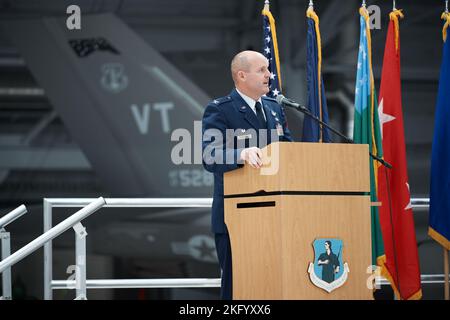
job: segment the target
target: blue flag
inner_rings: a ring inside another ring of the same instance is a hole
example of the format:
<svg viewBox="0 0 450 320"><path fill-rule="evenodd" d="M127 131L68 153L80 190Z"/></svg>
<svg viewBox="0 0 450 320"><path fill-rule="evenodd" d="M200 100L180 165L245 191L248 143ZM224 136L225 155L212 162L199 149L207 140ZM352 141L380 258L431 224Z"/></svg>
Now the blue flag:
<svg viewBox="0 0 450 320"><path fill-rule="evenodd" d="M450 52L450 42L447 37L447 29L450 22L450 14L443 13L443 18L447 20L444 30L444 46L439 85L438 97L436 106L434 135L432 149L431 172L430 206L429 227L428 234L435 240L448 250L450 250L450 151Z"/></svg>
<svg viewBox="0 0 450 320"><path fill-rule="evenodd" d="M308 99L308 106L311 113L324 122L328 124L328 116L327 105L324 86L321 71L321 49L319 25L319 19L311 6L307 12L308 27L307 36L307 77ZM303 123L303 130L302 141L307 142L330 142L330 139L328 129L325 128L309 116L305 115Z"/></svg>
<svg viewBox="0 0 450 320"><path fill-rule="evenodd" d="M262 10L263 24L263 48L262 52L264 56L268 59L269 63L269 68L270 76L269 85L270 91L265 95L269 97L274 98L279 95L282 91L281 81L280 66L277 41L275 21L267 6Z"/></svg>

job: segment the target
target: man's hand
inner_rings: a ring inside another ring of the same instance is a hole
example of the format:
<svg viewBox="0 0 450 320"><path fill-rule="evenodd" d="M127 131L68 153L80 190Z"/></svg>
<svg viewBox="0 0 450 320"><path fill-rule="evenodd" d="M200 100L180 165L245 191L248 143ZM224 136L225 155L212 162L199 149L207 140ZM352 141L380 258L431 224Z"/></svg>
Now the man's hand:
<svg viewBox="0 0 450 320"><path fill-rule="evenodd" d="M245 161L250 164L251 167L256 168L256 169L261 168L262 164L262 150L256 147L252 147L250 148L243 149L240 155L241 160Z"/></svg>

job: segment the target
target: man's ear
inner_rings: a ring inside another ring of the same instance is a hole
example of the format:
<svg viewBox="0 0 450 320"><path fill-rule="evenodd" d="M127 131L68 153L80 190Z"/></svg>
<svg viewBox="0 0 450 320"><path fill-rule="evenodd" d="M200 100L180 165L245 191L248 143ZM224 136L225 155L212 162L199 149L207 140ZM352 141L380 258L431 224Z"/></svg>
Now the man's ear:
<svg viewBox="0 0 450 320"><path fill-rule="evenodd" d="M238 77L241 81L245 81L245 72L241 71L238 71L237 75Z"/></svg>

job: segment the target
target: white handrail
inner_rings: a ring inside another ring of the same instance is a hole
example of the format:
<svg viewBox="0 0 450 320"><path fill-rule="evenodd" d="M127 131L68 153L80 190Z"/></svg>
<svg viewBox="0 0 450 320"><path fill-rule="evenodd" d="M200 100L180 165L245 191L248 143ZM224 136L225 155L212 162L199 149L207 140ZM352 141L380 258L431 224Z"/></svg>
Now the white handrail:
<svg viewBox="0 0 450 320"><path fill-rule="evenodd" d="M99 209L104 206L105 202L104 198L100 197L75 213L31 242L20 249L10 256L0 262L0 272L2 272L7 268L13 265L35 251L49 241L53 239L73 226L93 213Z"/></svg>
<svg viewBox="0 0 450 320"><path fill-rule="evenodd" d="M20 217L26 213L27 213L27 209L26 209L25 205L21 205L1 218L0 219L0 229L3 228Z"/></svg>
<svg viewBox="0 0 450 320"><path fill-rule="evenodd" d="M212 198L105 198L105 208L110 207L162 207L166 208L171 207L211 207L212 203ZM80 207L88 204L95 199L92 198L45 198L44 201L54 207Z"/></svg>
<svg viewBox="0 0 450 320"><path fill-rule="evenodd" d="M86 288L89 289L130 288L187 288L198 287L196 288L220 287L221 283L221 278L181 278L179 279L173 278L171 279L94 279L86 280ZM52 289L76 289L76 280L52 280Z"/></svg>
<svg viewBox="0 0 450 320"><path fill-rule="evenodd" d="M443 274L422 274L421 277L421 284L440 284L445 283L445 275ZM384 285L390 285L390 282L385 278L381 276L375 278L377 284Z"/></svg>
<svg viewBox="0 0 450 320"><path fill-rule="evenodd" d="M105 203L104 207L162 207L166 208L173 207L203 207L207 208L212 206L212 198L105 198ZM66 208L71 207L79 207L84 206L96 199L92 198L47 198L43 200L53 207L62 207ZM411 198L411 203L414 208L424 208L429 207L429 198Z"/></svg>
<svg viewBox="0 0 450 320"><path fill-rule="evenodd" d="M221 278L173 278L169 279L94 279L86 280L86 289L119 289L142 288L211 288L220 287L221 283ZM421 274L421 284L440 284L445 282L444 274ZM76 289L76 280L52 280L52 289L57 290ZM377 284L384 285L390 285L389 281L383 277L376 277Z"/></svg>
<svg viewBox="0 0 450 320"><path fill-rule="evenodd" d="M418 209L429 208L430 203L430 199L428 198L411 198L411 204L413 208L414 209Z"/></svg>
<svg viewBox="0 0 450 320"><path fill-rule="evenodd" d="M1 253L1 260L5 259L10 256L11 248L11 239L10 232L6 232L4 228L9 224L19 218L27 212L25 205L21 205L4 216L0 220L0 231ZM9 267L2 272L2 294L3 294L0 298L0 300L9 300L12 298L11 279L11 268Z"/></svg>
<svg viewBox="0 0 450 320"><path fill-rule="evenodd" d="M175 207L179 208L186 207L211 208L212 204L212 198L105 198L105 203L104 207L159 207L164 208ZM52 207L80 207L89 203L95 199L89 198L44 198L44 210L43 214L44 226L44 232L46 232L52 228ZM53 259L52 250L52 242L51 240L44 244L44 299L48 300L52 300L52 288L51 288L53 269L52 263Z"/></svg>

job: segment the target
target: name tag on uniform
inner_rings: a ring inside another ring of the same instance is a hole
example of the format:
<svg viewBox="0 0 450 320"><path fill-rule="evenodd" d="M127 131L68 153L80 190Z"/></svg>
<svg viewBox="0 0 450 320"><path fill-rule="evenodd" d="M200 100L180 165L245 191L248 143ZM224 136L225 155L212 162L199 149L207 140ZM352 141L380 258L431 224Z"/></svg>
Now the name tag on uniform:
<svg viewBox="0 0 450 320"><path fill-rule="evenodd" d="M240 140L251 139L252 137L252 135L250 134L246 134L248 135L241 135L237 136L237 139Z"/></svg>
<svg viewBox="0 0 450 320"><path fill-rule="evenodd" d="M284 134L283 128L281 124L279 123L276 124L277 135L279 136L283 136Z"/></svg>

